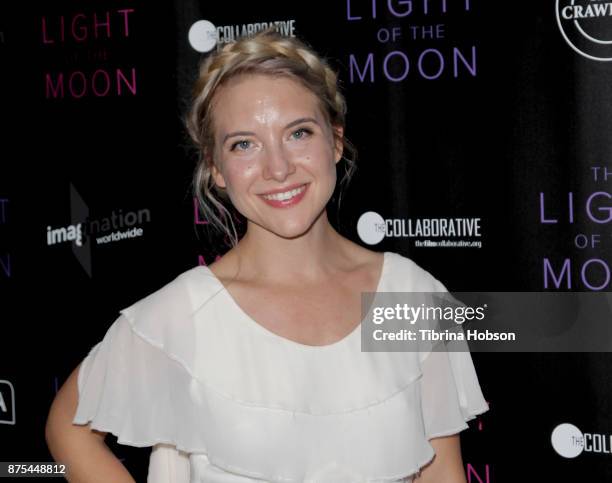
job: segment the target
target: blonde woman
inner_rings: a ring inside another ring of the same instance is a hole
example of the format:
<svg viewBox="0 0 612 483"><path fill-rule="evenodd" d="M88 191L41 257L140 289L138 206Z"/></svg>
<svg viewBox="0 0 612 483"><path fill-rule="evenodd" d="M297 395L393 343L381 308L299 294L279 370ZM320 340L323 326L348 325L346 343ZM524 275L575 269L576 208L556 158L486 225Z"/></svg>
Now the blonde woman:
<svg viewBox="0 0 612 483"><path fill-rule="evenodd" d="M465 483L458 433L467 427L466 421L487 410L469 353L428 352L419 355L360 351L361 299L362 292L444 292L443 284L409 259L394 252L379 253L364 248L341 236L328 221L327 206L337 185L337 166L348 180L353 170L352 151L344 135L346 107L334 73L327 63L301 41L268 31L227 45L202 62L186 127L201 153L193 185L207 218L231 238L234 246L214 264L192 268L125 309L62 387L50 410L45 437L55 459L69 464L71 481L133 481L103 441L109 431L123 444L153 447L149 467L149 482L411 482ZM229 203L246 219L246 232L239 240L228 210Z"/></svg>

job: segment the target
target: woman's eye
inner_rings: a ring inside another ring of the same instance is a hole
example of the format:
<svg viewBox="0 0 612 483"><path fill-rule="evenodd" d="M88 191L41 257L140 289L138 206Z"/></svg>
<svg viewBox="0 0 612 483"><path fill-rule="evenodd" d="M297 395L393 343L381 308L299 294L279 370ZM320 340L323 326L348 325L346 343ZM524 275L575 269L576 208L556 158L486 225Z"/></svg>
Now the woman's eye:
<svg viewBox="0 0 612 483"><path fill-rule="evenodd" d="M306 128L300 128L292 133L292 137L295 139L302 139L306 137L310 134L312 134L312 131Z"/></svg>
<svg viewBox="0 0 612 483"><path fill-rule="evenodd" d="M249 148L251 144L251 142L247 140L241 140L231 145L230 150L231 151L233 151L237 149L240 150L245 150Z"/></svg>

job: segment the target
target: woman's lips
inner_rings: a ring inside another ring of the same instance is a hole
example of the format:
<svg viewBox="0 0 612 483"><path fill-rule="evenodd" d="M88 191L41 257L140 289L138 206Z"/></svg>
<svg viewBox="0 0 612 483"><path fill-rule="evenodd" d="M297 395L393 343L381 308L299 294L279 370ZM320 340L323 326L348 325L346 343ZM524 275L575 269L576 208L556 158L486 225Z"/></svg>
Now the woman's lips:
<svg viewBox="0 0 612 483"><path fill-rule="evenodd" d="M307 183L293 189L288 190L284 192L279 192L272 194L267 194L259 195L264 202L270 206L280 208L295 205L301 201L308 189L309 183Z"/></svg>

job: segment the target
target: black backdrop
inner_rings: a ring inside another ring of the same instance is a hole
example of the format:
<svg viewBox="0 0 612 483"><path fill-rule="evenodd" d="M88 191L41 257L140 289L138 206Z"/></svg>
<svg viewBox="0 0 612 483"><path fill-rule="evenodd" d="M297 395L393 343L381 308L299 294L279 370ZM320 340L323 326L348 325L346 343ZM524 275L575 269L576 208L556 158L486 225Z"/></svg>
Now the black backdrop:
<svg viewBox="0 0 612 483"><path fill-rule="evenodd" d="M414 259L454 291L536 291L545 290L610 291L612 148L612 44L612 5L602 1L521 1L504 3L475 0L342 0L276 4L186 1L157 4L137 0L77 2L63 1L0 5L1 92L3 120L0 172L0 423L1 460L51 461L44 440L44 425L53 394L91 347L101 338L119 311L197 263L209 263L224 250L223 243L206 238L205 226L195 214L189 185L194 164L180 118L200 53L188 35L194 23L204 19L221 28L222 35L263 22L278 21L325 54L339 71L349 107L347 135L359 149L358 169L342 208L339 225L343 233L362 244L374 233L362 214L375 211L381 219L479 218L480 236L453 238L450 242L468 241L468 246L433 246L419 246L419 237L382 235L372 249L396 251ZM470 482L554 481L612 481L610 353L474 353L473 357L490 411L472 422L461 438ZM562 457L551 445L551 432L564 422L609 443L598 448L588 446L575 458ZM87 218L112 223L101 227L80 246L74 241L53 242L53 231L83 222ZM139 482L144 480L149 450L112 445ZM96 244L96 238L129 229L142 230L132 238ZM593 18L564 18L588 13L587 6L599 5L601 15ZM202 41L205 32L197 26L190 32ZM573 220L568 212L568 192L574 203Z"/></svg>

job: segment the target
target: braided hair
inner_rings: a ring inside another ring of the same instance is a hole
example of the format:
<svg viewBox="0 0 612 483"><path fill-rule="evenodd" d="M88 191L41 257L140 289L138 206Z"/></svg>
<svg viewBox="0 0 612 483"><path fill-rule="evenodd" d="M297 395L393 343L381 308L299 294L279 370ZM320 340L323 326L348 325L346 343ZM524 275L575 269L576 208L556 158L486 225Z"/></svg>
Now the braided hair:
<svg viewBox="0 0 612 483"><path fill-rule="evenodd" d="M320 103L321 110L330 126L345 128L346 102L339 89L337 76L325 60L302 41L296 38L283 36L271 28L254 35L229 43L203 60L199 66L199 75L193 86L190 108L184 118L187 131L199 154L199 158L193 176L193 193L207 221L220 232L227 236L234 247L239 240L231 214L223 204L230 201L226 191L215 184L211 168L217 164L213 154L215 148L212 117L213 99L217 90L231 79L244 74L260 74L287 77L300 83L314 94ZM339 205L342 195L356 168L356 150L346 138L342 136L344 167L344 173L340 182ZM339 136L333 128L334 136Z"/></svg>

